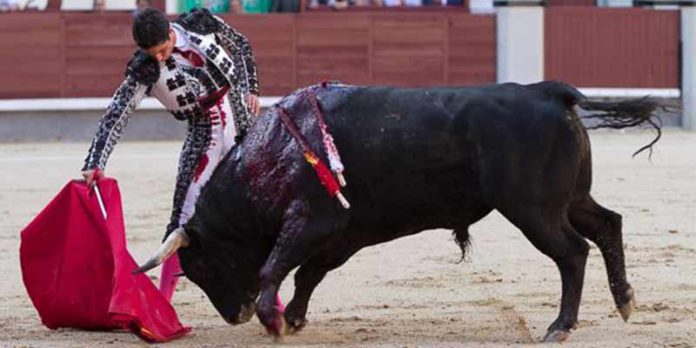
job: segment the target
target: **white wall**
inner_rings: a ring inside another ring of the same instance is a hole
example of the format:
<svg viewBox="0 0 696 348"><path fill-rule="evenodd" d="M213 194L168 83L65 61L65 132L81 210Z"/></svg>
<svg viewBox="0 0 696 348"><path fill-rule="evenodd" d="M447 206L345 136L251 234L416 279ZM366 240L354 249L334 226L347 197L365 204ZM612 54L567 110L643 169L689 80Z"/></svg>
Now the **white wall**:
<svg viewBox="0 0 696 348"><path fill-rule="evenodd" d="M529 83L541 81L544 77L544 9L540 6L509 6L497 8L496 28L497 32L497 82L508 82Z"/></svg>
<svg viewBox="0 0 696 348"><path fill-rule="evenodd" d="M66 10L81 11L79 10L90 11L93 9L93 0L62 0L61 10ZM106 10L114 10L127 11L135 9L135 4L136 0L105 0Z"/></svg>
<svg viewBox="0 0 696 348"><path fill-rule="evenodd" d="M682 7L681 12L682 59L682 101L683 105L682 115L683 129L696 130L696 67L694 67L696 60L696 8L692 7Z"/></svg>
<svg viewBox="0 0 696 348"><path fill-rule="evenodd" d="M62 0L62 10L70 10L81 11L79 10L90 11L93 9L93 0ZM106 0L106 10L122 10L129 11L135 9L136 0ZM167 14L176 14L177 10L178 0L165 0L165 10ZM31 6L38 6L39 9L45 9L48 0L34 0ZM30 0L23 0L25 3Z"/></svg>

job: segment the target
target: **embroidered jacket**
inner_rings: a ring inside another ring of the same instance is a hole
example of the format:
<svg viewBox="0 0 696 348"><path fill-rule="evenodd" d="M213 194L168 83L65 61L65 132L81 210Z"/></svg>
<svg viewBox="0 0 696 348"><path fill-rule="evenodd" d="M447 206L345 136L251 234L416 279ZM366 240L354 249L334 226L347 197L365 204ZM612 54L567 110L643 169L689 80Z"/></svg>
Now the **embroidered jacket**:
<svg viewBox="0 0 696 348"><path fill-rule="evenodd" d="M114 147L121 136L130 116L145 96L152 96L159 100L176 119L188 121L188 133L181 153L172 216L172 226L177 221L192 177L200 157L209 146L211 125L205 112L205 106L199 102L201 96L208 95L229 86L228 95L238 136L243 137L252 120L244 98L247 92L259 96L259 91L256 67L251 47L244 36L205 9L196 9L179 17L172 25L185 34L188 40L204 57L204 69L192 69L177 63L173 56L160 64L139 49L128 63L124 81L117 89L101 121L82 170L99 168L103 170Z"/></svg>

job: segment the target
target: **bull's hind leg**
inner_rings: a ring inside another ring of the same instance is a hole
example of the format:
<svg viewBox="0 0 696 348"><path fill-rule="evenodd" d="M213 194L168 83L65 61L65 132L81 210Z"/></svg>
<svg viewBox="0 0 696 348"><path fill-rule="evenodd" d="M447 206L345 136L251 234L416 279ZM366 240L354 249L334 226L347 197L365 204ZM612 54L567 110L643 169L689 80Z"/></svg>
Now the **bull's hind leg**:
<svg viewBox="0 0 696 348"><path fill-rule="evenodd" d="M623 244L622 239L622 219L620 215L597 204L591 196L587 195L582 200L572 205L569 210L569 218L571 223L579 233L593 242L598 246L604 259L611 291L616 305L623 319L627 320L634 308L634 293L626 278Z"/></svg>
<svg viewBox="0 0 696 348"><path fill-rule="evenodd" d="M574 229L568 221L563 208L556 207L536 208L532 206L518 206L513 209L500 209L501 213L520 229L536 248L549 257L555 262L561 274L562 286L562 294L560 312L558 317L550 326L544 338L546 342L559 342L564 340L568 337L570 330L576 327L583 285L586 261L590 245Z"/></svg>
<svg viewBox="0 0 696 348"><path fill-rule="evenodd" d="M278 336L283 335L287 327L285 319L276 304L277 293L282 282L287 276L290 271L304 262L311 257L321 243L332 233L336 226L336 219L330 218L331 214L323 214L330 217L320 221L312 219L308 203L299 200L291 203L285 214L284 221L276 243L260 272L260 294L256 310L258 318L271 334Z"/></svg>

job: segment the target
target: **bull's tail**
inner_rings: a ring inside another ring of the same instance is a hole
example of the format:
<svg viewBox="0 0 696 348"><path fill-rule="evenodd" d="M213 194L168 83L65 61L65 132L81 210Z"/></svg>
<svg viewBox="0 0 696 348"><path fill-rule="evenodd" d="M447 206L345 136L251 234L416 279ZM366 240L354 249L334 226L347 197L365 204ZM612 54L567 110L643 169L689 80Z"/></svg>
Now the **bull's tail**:
<svg viewBox="0 0 696 348"><path fill-rule="evenodd" d="M560 98L567 107L571 108L576 106L591 113L580 118L594 120L588 129L608 128L615 129L620 129L639 126L648 126L656 131L656 137L648 144L634 152L634 156L647 149L652 153L652 146L660 139L662 123L655 113L658 108L666 109L663 105L648 97L612 102L591 101L578 90L570 85L556 81L545 81L531 85L540 89L553 98Z"/></svg>
<svg viewBox="0 0 696 348"><path fill-rule="evenodd" d="M620 129L639 126L648 126L655 130L656 136L650 143L637 150L633 155L634 156L647 149L652 155L652 147L661 137L661 131L662 123L660 118L655 115L655 111L662 106L656 101L646 96L642 98L632 99L615 102L604 102L592 101L585 99L579 100L577 104L582 110L593 112L580 118L595 120L598 122L587 127L589 129L608 128L613 129Z"/></svg>

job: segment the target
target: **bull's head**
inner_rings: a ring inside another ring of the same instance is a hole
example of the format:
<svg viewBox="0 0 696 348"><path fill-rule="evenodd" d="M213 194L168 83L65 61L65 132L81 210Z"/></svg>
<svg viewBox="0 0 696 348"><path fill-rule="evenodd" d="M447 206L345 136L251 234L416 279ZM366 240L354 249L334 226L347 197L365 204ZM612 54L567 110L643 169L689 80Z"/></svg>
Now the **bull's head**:
<svg viewBox="0 0 696 348"><path fill-rule="evenodd" d="M159 252L134 272L144 272L157 266L178 250L180 262L186 276L203 290L225 321L234 325L244 323L250 320L255 312L255 301L259 292L258 267L250 267L258 262L253 253L228 240L208 240L200 237L195 230L187 227L188 233L183 228L179 228L170 234L160 248Z"/></svg>

